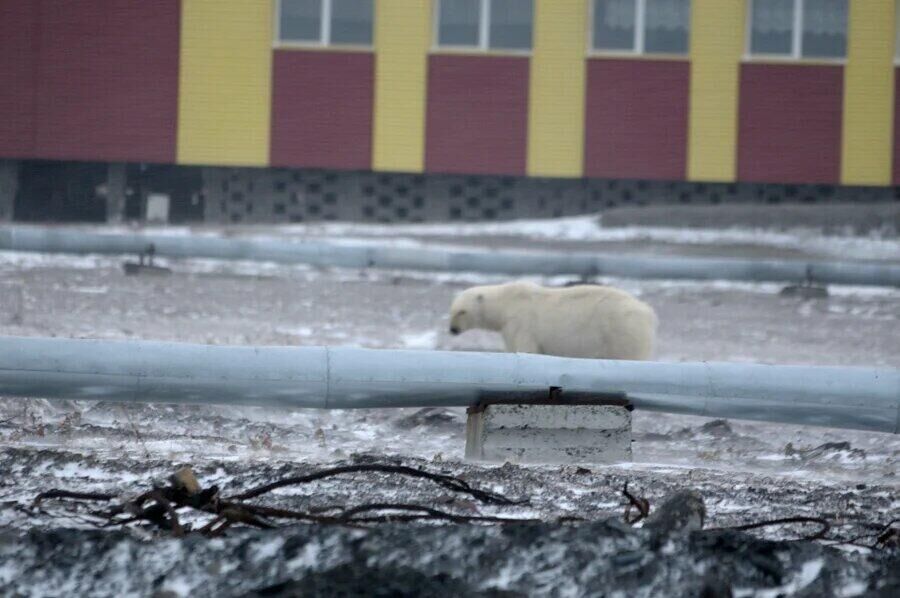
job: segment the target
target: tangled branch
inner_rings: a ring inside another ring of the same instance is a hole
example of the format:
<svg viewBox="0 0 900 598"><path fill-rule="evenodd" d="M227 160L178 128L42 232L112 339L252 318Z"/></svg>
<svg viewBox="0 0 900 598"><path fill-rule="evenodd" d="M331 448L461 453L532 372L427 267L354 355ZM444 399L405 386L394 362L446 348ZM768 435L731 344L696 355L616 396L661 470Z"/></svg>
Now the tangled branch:
<svg viewBox="0 0 900 598"><path fill-rule="evenodd" d="M344 473L375 472L403 475L431 480L444 488L465 493L485 503L497 505L518 505L523 503L492 492L474 488L459 478L396 465L368 464L327 469L303 476L284 479L252 489L231 497L222 497L218 487L202 488L190 468L183 468L170 477L168 485L154 488L135 497L90 514L102 521L102 527L144 523L178 537L194 531L210 537L219 536L236 524L263 529L275 529L277 520L290 520L310 523L355 526L377 523L431 520L458 523L482 523L505 524L532 522L537 520L476 515L462 515L427 506L396 503L371 503L348 508L338 505L320 508L313 512L254 504L246 501L283 487L311 482ZM83 492L54 489L36 495L31 508L40 508L44 501L54 499L83 503L115 501L121 497L115 494ZM197 529L181 522L178 513L186 508L213 516L211 520Z"/></svg>
<svg viewBox="0 0 900 598"><path fill-rule="evenodd" d="M871 523L865 524L869 531L855 536L849 539L833 541L829 544L833 546L842 545L854 546L871 550L885 549L891 547L900 547L900 519L893 519L884 524L875 524Z"/></svg>
<svg viewBox="0 0 900 598"><path fill-rule="evenodd" d="M37 494L30 509L41 509L47 500L60 500L71 506L105 504L103 508L69 510L67 516L92 517L89 521L104 527L140 524L177 537L190 533L199 533L210 538L221 535L236 525L270 530L288 522L356 527L389 522L447 522L457 524L515 524L537 522L542 520L455 512L425 505L385 502L374 502L354 506L336 505L319 506L301 510L254 503L252 500L280 488L305 484L339 475L366 473L396 475L428 480L445 489L466 494L485 504L507 506L527 504L527 500L514 500L503 495L474 487L458 477L393 464L363 464L324 469L302 476L291 477L254 487L234 495L223 495L217 486L202 488L190 467L182 468L170 477L167 485L158 485L132 498L121 494L53 489ZM834 526L824 517L797 516L705 529L709 531L742 531L795 524L812 524L819 526L812 532L801 536L796 540L823 541L832 545L851 545L869 549L882 549L900 545L900 520L894 519L885 524L865 523L866 532L851 538L828 538ZM648 499L630 491L627 482L621 491L626 500L623 517L626 523L632 525L649 518L651 505ZM210 517L201 525L184 522L184 514L199 513ZM585 521L581 516L566 516L556 519L557 523ZM666 513L668 501L664 501L655 516ZM674 509L672 517L691 516Z"/></svg>
<svg viewBox="0 0 900 598"><path fill-rule="evenodd" d="M33 501L34 506L39 506L42 501L46 499L57 499L61 498L68 499L90 501L107 501L112 500L117 496L113 494L104 493L76 492L59 489L52 489L38 494Z"/></svg>
<svg viewBox="0 0 900 598"><path fill-rule="evenodd" d="M831 524L826 519L819 517L796 516L794 517L789 517L762 521L733 526L713 528L709 528L709 531L719 531L723 530L740 531L797 523L813 523L820 526L816 532L802 536L797 540L818 540L824 538L831 529Z"/></svg>
<svg viewBox="0 0 900 598"><path fill-rule="evenodd" d="M705 528L705 531L741 531L794 524L815 524L819 526L814 532L797 537L796 541L809 541L824 540L832 528L832 524L826 519L822 517L804 516L794 516L782 518L766 520L731 526ZM895 526L900 520L894 520L883 526L879 526L876 533L859 536L849 540L835 540L832 545L843 544L849 544L869 548L883 548L895 544L900 544L900 527ZM629 490L626 482L621 493L628 499L623 516L625 522L631 525L648 518L650 510L650 503L646 498L632 494ZM875 538L869 545L860 545L857 541L864 538ZM637 514L632 516L632 510L636 510Z"/></svg>
<svg viewBox="0 0 900 598"><path fill-rule="evenodd" d="M524 504L528 501L515 501L501 495L471 487L468 483L457 477L429 472L404 466L379 464L363 464L325 469L307 475L288 478L252 488L230 498L234 500L245 500L257 497L277 489L289 486L306 484L326 478L348 473L367 472L376 472L420 478L429 480L451 491L465 493L485 503L501 505L519 505Z"/></svg>

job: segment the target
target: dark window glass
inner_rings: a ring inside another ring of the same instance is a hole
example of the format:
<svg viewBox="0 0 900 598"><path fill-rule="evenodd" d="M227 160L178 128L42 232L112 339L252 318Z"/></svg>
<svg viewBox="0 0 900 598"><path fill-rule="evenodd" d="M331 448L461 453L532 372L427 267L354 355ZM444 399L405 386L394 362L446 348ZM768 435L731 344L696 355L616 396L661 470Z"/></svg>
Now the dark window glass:
<svg viewBox="0 0 900 598"><path fill-rule="evenodd" d="M594 5L593 24L593 48L599 50L635 50L635 40L636 6L635 0L597 0Z"/></svg>
<svg viewBox="0 0 900 598"><path fill-rule="evenodd" d="M788 55L792 54L792 37L794 14L794 0L753 0L752 7L752 16L750 50L751 54Z"/></svg>
<svg viewBox="0 0 900 598"><path fill-rule="evenodd" d="M802 48L802 57L819 58L842 58L846 56L847 0L805 0L803 15Z"/></svg>
<svg viewBox="0 0 900 598"><path fill-rule="evenodd" d="M282 0L279 18L280 39L286 41L319 42L321 37L321 0Z"/></svg>
<svg viewBox="0 0 900 598"><path fill-rule="evenodd" d="M489 47L499 49L532 49L532 18L533 4L532 0L490 0L490 18Z"/></svg>
<svg viewBox="0 0 900 598"><path fill-rule="evenodd" d="M452 46L479 46L479 32L480 0L439 0L439 45Z"/></svg>
<svg viewBox="0 0 900 598"><path fill-rule="evenodd" d="M332 0L331 15L331 43L338 44L352 44L371 45L373 36L373 0Z"/></svg>
<svg viewBox="0 0 900 598"><path fill-rule="evenodd" d="M650 53L683 54L688 53L690 20L690 0L646 0L644 51Z"/></svg>

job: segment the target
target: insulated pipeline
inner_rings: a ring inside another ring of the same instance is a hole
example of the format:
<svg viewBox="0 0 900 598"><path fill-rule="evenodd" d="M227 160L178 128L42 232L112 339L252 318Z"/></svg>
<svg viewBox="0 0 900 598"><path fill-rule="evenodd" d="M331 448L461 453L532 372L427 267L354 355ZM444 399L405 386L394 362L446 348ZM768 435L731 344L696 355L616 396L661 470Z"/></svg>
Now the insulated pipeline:
<svg viewBox="0 0 900 598"><path fill-rule="evenodd" d="M448 406L470 406L488 397L546 396L550 388L597 395L625 393L637 410L642 410L847 428L897 433L900 422L900 370L885 368L794 366L719 363L666 363L575 359L526 354L356 349L352 348L219 346L161 342L0 337L0 396L189 404L263 405L280 407L337 409Z"/></svg>
<svg viewBox="0 0 900 598"><path fill-rule="evenodd" d="M0 226L0 250L55 253L92 254L140 254L152 247L155 254L164 257L267 261L291 264L360 268L404 269L430 271L457 271L517 275L554 275L609 276L644 279L673 279L726 280L891 286L900 287L900 265L880 262L846 261L764 260L679 257L675 258L610 255L582 252L537 252L485 251L369 246L350 246L316 242L297 242L277 239L251 238L240 239L198 235L120 234L104 234L36 226Z"/></svg>

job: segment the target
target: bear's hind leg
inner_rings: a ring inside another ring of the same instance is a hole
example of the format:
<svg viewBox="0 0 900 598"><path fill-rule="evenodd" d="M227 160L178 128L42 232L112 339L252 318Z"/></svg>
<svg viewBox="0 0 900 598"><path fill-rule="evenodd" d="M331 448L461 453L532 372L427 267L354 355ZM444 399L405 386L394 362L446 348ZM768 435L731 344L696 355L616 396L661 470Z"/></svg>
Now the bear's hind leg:
<svg viewBox="0 0 900 598"><path fill-rule="evenodd" d="M502 333L507 351L507 352L524 353L540 354L541 352L539 345L530 332L520 331L508 331L504 330Z"/></svg>

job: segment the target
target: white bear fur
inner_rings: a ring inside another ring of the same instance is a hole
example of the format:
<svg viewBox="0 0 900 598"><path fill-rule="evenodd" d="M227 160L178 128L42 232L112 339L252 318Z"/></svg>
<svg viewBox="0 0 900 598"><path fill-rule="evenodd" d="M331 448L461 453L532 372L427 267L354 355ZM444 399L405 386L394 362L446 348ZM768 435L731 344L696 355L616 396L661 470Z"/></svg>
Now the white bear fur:
<svg viewBox="0 0 900 598"><path fill-rule="evenodd" d="M654 348L657 324L656 314L650 306L622 290L607 286L581 285L564 288L547 288L528 282L514 282L505 284L472 287L459 294L452 303L450 329L455 335L470 329L483 329L501 332L507 351L584 358L632 360L645 360L651 358Z"/></svg>

